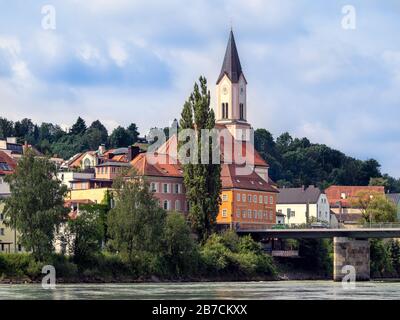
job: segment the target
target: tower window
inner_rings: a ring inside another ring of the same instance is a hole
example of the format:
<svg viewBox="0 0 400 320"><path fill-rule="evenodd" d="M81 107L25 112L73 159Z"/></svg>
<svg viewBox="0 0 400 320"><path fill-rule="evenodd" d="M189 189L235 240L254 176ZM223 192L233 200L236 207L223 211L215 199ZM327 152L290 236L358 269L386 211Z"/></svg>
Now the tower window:
<svg viewBox="0 0 400 320"><path fill-rule="evenodd" d="M222 103L222 118L224 119L228 119L228 103Z"/></svg>
<svg viewBox="0 0 400 320"><path fill-rule="evenodd" d="M244 107L243 103L241 103L239 104L240 120L244 120L245 119L244 116Z"/></svg>

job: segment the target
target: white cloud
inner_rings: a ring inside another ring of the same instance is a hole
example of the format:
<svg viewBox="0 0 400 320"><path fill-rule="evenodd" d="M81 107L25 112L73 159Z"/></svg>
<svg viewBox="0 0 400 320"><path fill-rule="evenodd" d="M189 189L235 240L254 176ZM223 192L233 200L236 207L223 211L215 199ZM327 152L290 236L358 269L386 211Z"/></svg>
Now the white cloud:
<svg viewBox="0 0 400 320"><path fill-rule="evenodd" d="M119 67L123 67L127 61L128 57L128 55L123 45L120 43L116 41L112 41L109 45L108 51L109 55L113 60Z"/></svg>

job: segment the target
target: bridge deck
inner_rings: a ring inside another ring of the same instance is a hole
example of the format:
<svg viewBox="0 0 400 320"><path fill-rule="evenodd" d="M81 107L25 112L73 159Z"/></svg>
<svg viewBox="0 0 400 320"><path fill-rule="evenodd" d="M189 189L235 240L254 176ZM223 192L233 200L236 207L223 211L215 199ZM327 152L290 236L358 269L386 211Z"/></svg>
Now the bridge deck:
<svg viewBox="0 0 400 320"><path fill-rule="evenodd" d="M268 238L279 238L283 239L298 238L324 238L343 237L363 239L372 238L400 238L400 228L372 228L368 229L364 228L357 229L259 229L237 230L237 233L242 234L248 234L255 233Z"/></svg>

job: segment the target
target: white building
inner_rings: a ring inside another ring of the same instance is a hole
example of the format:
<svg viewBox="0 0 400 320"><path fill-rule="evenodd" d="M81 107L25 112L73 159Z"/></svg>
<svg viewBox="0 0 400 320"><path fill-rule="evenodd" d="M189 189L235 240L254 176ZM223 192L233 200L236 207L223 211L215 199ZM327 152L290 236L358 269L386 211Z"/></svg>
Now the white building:
<svg viewBox="0 0 400 320"><path fill-rule="evenodd" d="M308 188L300 187L302 188L284 188L279 190L280 192L277 198L277 212L285 215L286 224L301 224L315 222L320 222L330 224L330 208L328 200L325 194L320 189L310 185Z"/></svg>

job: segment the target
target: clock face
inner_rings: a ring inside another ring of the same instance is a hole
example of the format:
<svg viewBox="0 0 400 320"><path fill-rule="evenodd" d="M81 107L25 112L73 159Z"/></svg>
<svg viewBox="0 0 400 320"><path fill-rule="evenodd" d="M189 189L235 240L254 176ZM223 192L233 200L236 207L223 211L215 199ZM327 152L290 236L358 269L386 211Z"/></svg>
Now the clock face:
<svg viewBox="0 0 400 320"><path fill-rule="evenodd" d="M228 89L225 85L222 89L224 95L227 95L228 93Z"/></svg>

